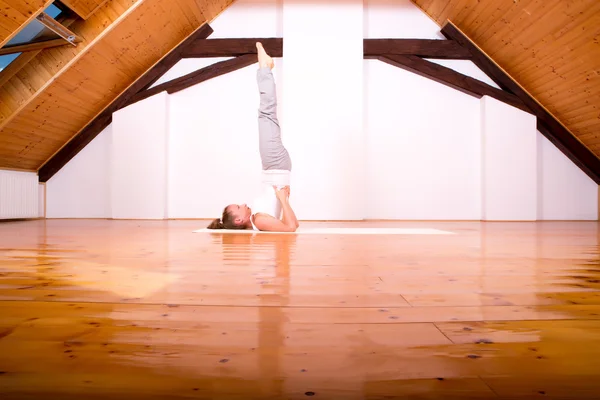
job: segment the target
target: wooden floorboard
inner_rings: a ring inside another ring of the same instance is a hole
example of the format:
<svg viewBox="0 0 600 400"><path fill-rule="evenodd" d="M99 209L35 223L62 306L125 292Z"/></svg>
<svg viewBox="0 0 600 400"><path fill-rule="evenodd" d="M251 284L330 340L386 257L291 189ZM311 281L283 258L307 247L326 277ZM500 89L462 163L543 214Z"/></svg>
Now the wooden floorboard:
<svg viewBox="0 0 600 400"><path fill-rule="evenodd" d="M0 399L101 399L116 398L139 399L280 399L322 398L327 399L463 399L596 398L600 390L600 226L598 222L481 223L477 222L395 222L309 223L302 226L433 228L448 231L454 235L250 235L191 233L209 221L44 220L0 223Z"/></svg>

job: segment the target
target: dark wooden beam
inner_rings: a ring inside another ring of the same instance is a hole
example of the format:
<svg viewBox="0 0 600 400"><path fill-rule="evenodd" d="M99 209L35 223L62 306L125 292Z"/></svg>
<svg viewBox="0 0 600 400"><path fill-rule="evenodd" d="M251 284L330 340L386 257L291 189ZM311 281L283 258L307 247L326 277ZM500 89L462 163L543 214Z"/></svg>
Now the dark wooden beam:
<svg viewBox="0 0 600 400"><path fill-rule="evenodd" d="M471 54L474 63L501 87L517 96L537 118L537 129L595 182L600 185L600 159L582 143L548 111L490 58L485 53L451 22L447 22L443 27L441 32L448 38L455 41L468 50Z"/></svg>
<svg viewBox="0 0 600 400"><path fill-rule="evenodd" d="M140 92L133 96L126 105L127 106L135 103L164 91L170 94L175 93L213 78L232 72L253 64L257 62L257 56L253 54L246 54L232 59L219 62L172 80Z"/></svg>
<svg viewBox="0 0 600 400"><path fill-rule="evenodd" d="M157 81L160 77L181 60L181 54L185 48L199 38L204 39L214 32L207 23L201 27L144 74L140 78L124 91L119 96L62 148L55 154L39 169L38 173L40 182L46 182L75 156L101 132L112 122L112 114L127 104L134 95L150 86Z"/></svg>
<svg viewBox="0 0 600 400"><path fill-rule="evenodd" d="M452 40L408 39L364 39L364 54L366 58L373 58L384 54L413 55L427 58L446 59L470 59L470 52ZM249 54L256 54L256 42L260 41L271 56L276 57L283 57L283 38L233 38L229 39L216 39L196 40L183 54L183 58L233 57Z"/></svg>
<svg viewBox="0 0 600 400"><path fill-rule="evenodd" d="M458 90L469 95L479 98L487 95L525 111L529 112L528 108L524 105L522 101L514 95L494 87L474 78L459 73L451 69L423 59L416 56L391 55L377 57L379 60L389 64L412 72Z"/></svg>
<svg viewBox="0 0 600 400"><path fill-rule="evenodd" d="M375 58L379 56L391 54L398 55L411 55L425 58L440 59L470 59L471 56L469 51L454 41L450 40L411 39L364 39L363 45L365 58Z"/></svg>
<svg viewBox="0 0 600 400"><path fill-rule="evenodd" d="M195 41L191 46L186 49L182 56L184 58L197 58L220 57L235 57L248 54L257 54L256 42L261 42L267 53L272 57L283 57L283 38L234 38L230 39L208 39L204 40L200 39Z"/></svg>

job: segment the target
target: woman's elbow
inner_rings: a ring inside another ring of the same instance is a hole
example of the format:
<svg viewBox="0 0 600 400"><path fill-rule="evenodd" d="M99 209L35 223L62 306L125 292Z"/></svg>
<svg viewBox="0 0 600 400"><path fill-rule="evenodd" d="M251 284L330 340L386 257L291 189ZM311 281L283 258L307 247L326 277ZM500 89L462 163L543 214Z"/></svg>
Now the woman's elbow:
<svg viewBox="0 0 600 400"><path fill-rule="evenodd" d="M296 231L298 227L297 223L296 225L292 226L288 226L286 230L286 232L288 232L292 233L296 232Z"/></svg>

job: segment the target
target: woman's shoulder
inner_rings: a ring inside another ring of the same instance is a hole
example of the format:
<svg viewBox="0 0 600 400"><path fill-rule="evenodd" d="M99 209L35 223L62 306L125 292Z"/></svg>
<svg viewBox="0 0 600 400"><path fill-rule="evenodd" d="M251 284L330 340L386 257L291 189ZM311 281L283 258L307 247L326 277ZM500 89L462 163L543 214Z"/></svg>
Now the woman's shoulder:
<svg viewBox="0 0 600 400"><path fill-rule="evenodd" d="M261 231L260 226L264 224L264 221L275 217L273 217L267 213L261 212L257 212L253 214L252 214L250 218L251 223L253 228L253 230L257 230Z"/></svg>

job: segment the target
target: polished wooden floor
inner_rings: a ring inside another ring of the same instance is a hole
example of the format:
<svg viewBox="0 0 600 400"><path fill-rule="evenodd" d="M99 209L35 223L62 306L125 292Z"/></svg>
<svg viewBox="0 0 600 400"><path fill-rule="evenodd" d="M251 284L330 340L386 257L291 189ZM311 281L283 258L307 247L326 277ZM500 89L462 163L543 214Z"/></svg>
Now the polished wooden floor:
<svg viewBox="0 0 600 400"><path fill-rule="evenodd" d="M600 398L600 224L592 222L494 223L337 223L328 225L417 227L450 230L455 235L267 235L195 234L190 231L206 226L204 221L145 221L51 220L0 223L0 399L185 399L190 398L287 399L387 399Z"/></svg>

